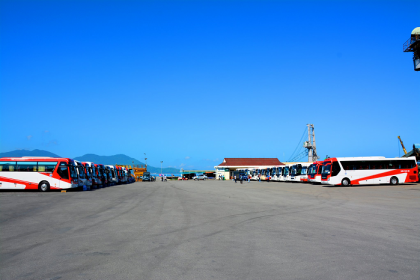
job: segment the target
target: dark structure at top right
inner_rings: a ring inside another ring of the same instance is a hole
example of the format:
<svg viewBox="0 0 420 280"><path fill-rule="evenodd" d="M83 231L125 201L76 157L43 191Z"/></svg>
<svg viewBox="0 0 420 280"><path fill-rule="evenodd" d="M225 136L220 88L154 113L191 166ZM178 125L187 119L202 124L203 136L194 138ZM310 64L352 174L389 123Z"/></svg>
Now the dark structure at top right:
<svg viewBox="0 0 420 280"><path fill-rule="evenodd" d="M414 70L416 71L420 71L420 27L417 27L412 31L410 39L405 42L403 46L403 51L406 52L414 52L413 56Z"/></svg>

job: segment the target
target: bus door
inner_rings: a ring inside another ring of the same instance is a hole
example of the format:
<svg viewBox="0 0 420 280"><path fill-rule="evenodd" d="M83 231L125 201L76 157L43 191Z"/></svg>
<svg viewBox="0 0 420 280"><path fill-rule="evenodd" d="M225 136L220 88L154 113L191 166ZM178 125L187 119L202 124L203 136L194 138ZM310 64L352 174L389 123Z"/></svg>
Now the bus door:
<svg viewBox="0 0 420 280"><path fill-rule="evenodd" d="M60 163L57 169L57 173L59 177L59 179L57 185L58 188L66 188L65 184L67 184L71 181L70 178L70 173L69 166L68 164L64 162L60 162ZM66 181L63 181L64 180Z"/></svg>

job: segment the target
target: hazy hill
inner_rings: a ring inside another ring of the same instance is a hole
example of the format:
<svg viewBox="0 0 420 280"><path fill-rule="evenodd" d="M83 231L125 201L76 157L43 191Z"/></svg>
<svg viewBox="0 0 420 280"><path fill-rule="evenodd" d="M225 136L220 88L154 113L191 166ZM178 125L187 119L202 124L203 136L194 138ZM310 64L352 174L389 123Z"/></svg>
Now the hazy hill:
<svg viewBox="0 0 420 280"><path fill-rule="evenodd" d="M27 150L17 150L8 152L0 153L0 157L19 157L28 156L43 157L41 156L48 157L61 157L53 153L47 151L35 149L36 150L31 151Z"/></svg>
<svg viewBox="0 0 420 280"><path fill-rule="evenodd" d="M106 165L113 165L117 164L126 165L143 165L145 164L141 162L136 159L130 157L122 154L119 154L111 156L101 156L94 154L85 154L85 155L73 158L76 160L84 162L88 161L89 162L100 163Z"/></svg>

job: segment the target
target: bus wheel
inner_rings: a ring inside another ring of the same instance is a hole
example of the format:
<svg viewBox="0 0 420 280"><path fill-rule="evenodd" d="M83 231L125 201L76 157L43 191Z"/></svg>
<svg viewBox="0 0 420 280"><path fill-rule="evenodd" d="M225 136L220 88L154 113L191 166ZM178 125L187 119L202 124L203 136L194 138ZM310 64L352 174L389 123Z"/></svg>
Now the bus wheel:
<svg viewBox="0 0 420 280"><path fill-rule="evenodd" d="M39 183L38 190L42 192L46 192L50 190L50 186L48 182L44 181L43 181Z"/></svg>
<svg viewBox="0 0 420 280"><path fill-rule="evenodd" d="M342 185L345 186L349 186L350 184L350 183L349 179L346 178L342 180Z"/></svg>
<svg viewBox="0 0 420 280"><path fill-rule="evenodd" d="M390 180L390 184L393 185L397 185L398 183L398 178L396 177L392 177Z"/></svg>

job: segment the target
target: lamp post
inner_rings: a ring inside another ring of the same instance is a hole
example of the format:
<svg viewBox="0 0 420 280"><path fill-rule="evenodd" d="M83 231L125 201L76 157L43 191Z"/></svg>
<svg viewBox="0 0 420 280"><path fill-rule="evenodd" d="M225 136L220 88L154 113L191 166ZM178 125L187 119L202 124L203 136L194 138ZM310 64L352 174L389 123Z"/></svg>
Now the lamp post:
<svg viewBox="0 0 420 280"><path fill-rule="evenodd" d="M147 160L146 153L144 153L145 157L145 161L146 167L147 169Z"/></svg>
<svg viewBox="0 0 420 280"><path fill-rule="evenodd" d="M162 165L163 161L160 161L161 165L161 175L162 173L163 174L162 169ZM162 176L163 176L163 175L162 175Z"/></svg>

